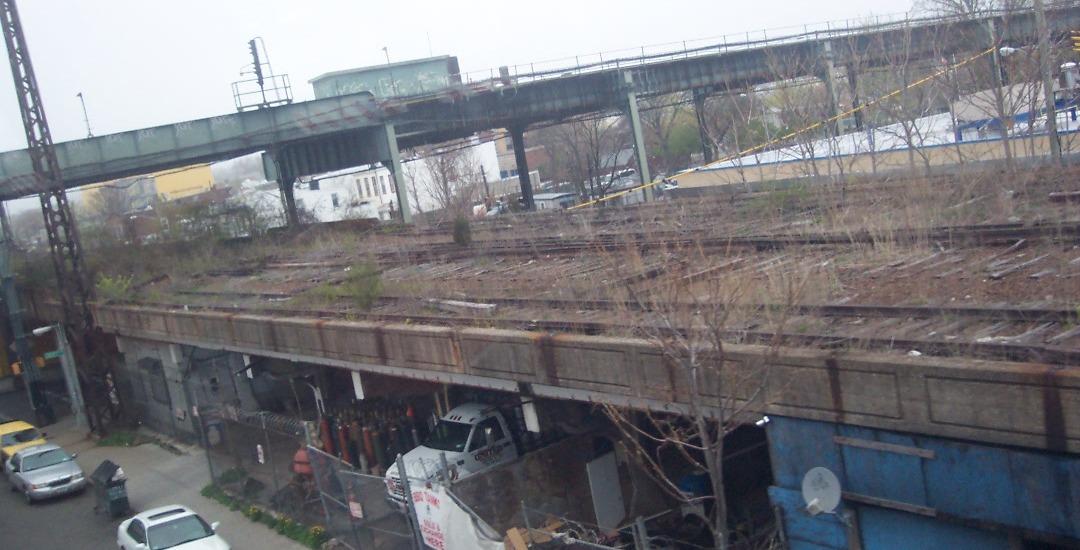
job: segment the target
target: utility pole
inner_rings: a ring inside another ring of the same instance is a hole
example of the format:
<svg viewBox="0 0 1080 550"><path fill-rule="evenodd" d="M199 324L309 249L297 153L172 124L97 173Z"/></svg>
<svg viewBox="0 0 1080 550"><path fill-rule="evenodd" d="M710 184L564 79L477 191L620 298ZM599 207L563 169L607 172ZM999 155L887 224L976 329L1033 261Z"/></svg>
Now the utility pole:
<svg viewBox="0 0 1080 550"><path fill-rule="evenodd" d="M10 254L12 239L12 234L5 207L0 202L0 223L3 233L0 237L0 294L7 309L8 321L12 332L15 348L21 368L21 374L31 409L37 417L38 425L49 424L51 408L46 401L46 395L41 391L37 364L25 331L22 309L16 288L14 275L10 266Z"/></svg>
<svg viewBox="0 0 1080 550"><path fill-rule="evenodd" d="M84 99L82 92L78 92L77 97L79 98L84 116L84 121L86 125L87 131L87 138L92 138L93 136L88 118L87 112Z"/></svg>
<svg viewBox="0 0 1080 550"><path fill-rule="evenodd" d="M388 47L384 46L382 49L385 55L389 74L391 81L392 88L393 94L396 97L398 94L396 86L396 82L394 78L390 60L388 52Z"/></svg>

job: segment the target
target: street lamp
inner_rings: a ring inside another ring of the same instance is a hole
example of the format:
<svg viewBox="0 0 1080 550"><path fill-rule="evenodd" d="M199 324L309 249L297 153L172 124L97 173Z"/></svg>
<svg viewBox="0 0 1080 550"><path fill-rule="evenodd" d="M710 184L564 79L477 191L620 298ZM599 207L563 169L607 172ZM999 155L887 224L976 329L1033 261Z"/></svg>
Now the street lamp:
<svg viewBox="0 0 1080 550"><path fill-rule="evenodd" d="M398 94L396 86L396 82L393 75L391 64L388 52L388 47L383 46L382 50L386 57L388 71L391 79L392 89L395 98Z"/></svg>
<svg viewBox="0 0 1080 550"><path fill-rule="evenodd" d="M53 330L57 336L58 351L67 387L72 410L75 416L76 426L83 426L87 424L84 401L75 368L75 363L65 330L58 324L33 329L32 333L36 336L41 336Z"/></svg>

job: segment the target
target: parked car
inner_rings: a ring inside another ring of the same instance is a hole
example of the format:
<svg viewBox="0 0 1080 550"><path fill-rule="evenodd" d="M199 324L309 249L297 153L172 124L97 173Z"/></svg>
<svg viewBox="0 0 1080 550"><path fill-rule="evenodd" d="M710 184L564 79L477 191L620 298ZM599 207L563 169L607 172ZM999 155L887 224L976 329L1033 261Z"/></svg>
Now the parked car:
<svg viewBox="0 0 1080 550"><path fill-rule="evenodd" d="M35 445L46 443L45 434L41 432L34 426L26 422L17 420L0 424L0 460L5 462L17 451L23 448Z"/></svg>
<svg viewBox="0 0 1080 550"><path fill-rule="evenodd" d="M7 475L12 490L22 492L28 503L84 490L87 484L87 479L72 455L55 443L47 443L23 448L17 451L4 464L4 470Z"/></svg>
<svg viewBox="0 0 1080 550"><path fill-rule="evenodd" d="M184 505L169 505L148 510L122 522L118 527L117 538L118 547L122 550L230 550L230 545L215 533L221 522L209 524L194 511Z"/></svg>

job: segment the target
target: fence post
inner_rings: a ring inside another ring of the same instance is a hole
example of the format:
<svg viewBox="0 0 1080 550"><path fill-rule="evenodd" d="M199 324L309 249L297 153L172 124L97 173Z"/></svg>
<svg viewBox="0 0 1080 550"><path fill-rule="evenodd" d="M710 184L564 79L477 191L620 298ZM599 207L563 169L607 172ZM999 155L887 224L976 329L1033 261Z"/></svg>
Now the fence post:
<svg viewBox="0 0 1080 550"><path fill-rule="evenodd" d="M645 528L644 519L639 515L635 520L634 526L635 536L635 540L637 547L641 550L651 550L651 545L650 545L646 527Z"/></svg>
<svg viewBox="0 0 1080 550"><path fill-rule="evenodd" d="M405 497L406 507L413 532L414 540L417 548L424 549L424 544L420 529L416 510L412 495L411 487L408 474L401 454L399 453L396 458L396 462Z"/></svg>
<svg viewBox="0 0 1080 550"><path fill-rule="evenodd" d="M266 424L266 416L260 416L260 420L264 438L265 449L264 454L267 458L272 472L271 479L273 480L275 489L275 496L280 489L278 482L276 469L273 457L275 453L271 452L271 447Z"/></svg>

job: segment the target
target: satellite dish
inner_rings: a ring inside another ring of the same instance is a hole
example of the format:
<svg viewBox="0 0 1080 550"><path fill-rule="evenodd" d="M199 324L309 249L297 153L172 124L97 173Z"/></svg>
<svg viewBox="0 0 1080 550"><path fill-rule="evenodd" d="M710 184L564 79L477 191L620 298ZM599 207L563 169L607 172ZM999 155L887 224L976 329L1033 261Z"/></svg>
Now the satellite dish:
<svg viewBox="0 0 1080 550"><path fill-rule="evenodd" d="M807 505L807 510L812 516L821 513L833 513L840 503L841 495L840 483L836 475L825 467L814 467L805 474L802 483L802 495Z"/></svg>

